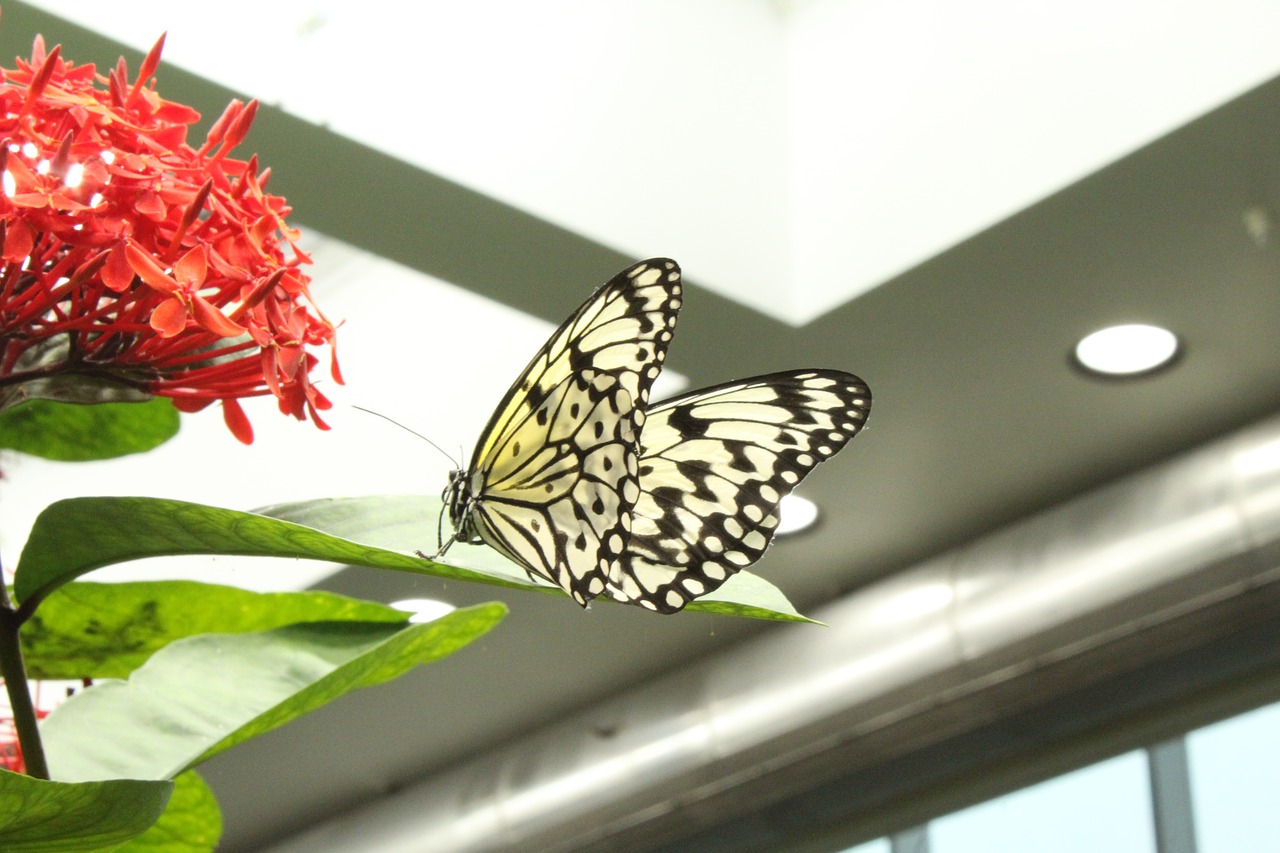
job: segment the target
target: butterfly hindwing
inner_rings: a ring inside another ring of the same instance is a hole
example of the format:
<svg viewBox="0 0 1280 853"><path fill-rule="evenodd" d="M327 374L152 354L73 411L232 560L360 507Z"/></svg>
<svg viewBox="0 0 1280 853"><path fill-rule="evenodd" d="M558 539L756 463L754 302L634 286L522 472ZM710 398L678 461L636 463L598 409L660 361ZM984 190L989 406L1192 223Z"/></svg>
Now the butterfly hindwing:
<svg viewBox="0 0 1280 853"><path fill-rule="evenodd" d="M679 267L669 259L654 259L630 266L593 294L549 339L503 398L478 441L469 472L454 476L445 495L458 540L486 542L533 574L557 584L582 605L601 593L627 545L634 503L639 497L637 444L652 383L660 371L682 299Z"/></svg>
<svg viewBox="0 0 1280 853"><path fill-rule="evenodd" d="M651 407L640 438L639 497L635 505L629 546L609 580L608 597L664 613L679 611L690 601L713 591L735 573L757 561L768 547L778 522L779 502L820 462L835 454L862 428L870 411L870 389L856 375L830 370L804 370L765 375L691 392Z"/></svg>

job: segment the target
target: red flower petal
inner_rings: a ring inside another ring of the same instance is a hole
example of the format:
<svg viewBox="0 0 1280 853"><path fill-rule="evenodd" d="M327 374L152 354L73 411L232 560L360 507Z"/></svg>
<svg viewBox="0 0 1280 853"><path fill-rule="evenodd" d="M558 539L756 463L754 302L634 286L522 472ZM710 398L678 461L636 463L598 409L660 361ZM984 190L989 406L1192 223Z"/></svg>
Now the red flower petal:
<svg viewBox="0 0 1280 853"><path fill-rule="evenodd" d="M331 350L331 364L330 373L332 378L339 384L345 384L340 368L336 351L336 344Z"/></svg>
<svg viewBox="0 0 1280 853"><path fill-rule="evenodd" d="M198 296L193 297L191 306L195 321L201 328L223 337L234 337L245 334L246 330L229 319L202 297Z"/></svg>
<svg viewBox="0 0 1280 853"><path fill-rule="evenodd" d="M175 277L182 286L190 288L199 288L204 282L208 264L207 254L204 245L199 245L186 253L174 266Z"/></svg>
<svg viewBox="0 0 1280 853"><path fill-rule="evenodd" d="M185 413L195 413L201 411L206 408L214 401L209 399L180 397L173 398L174 407L179 411Z"/></svg>
<svg viewBox="0 0 1280 853"><path fill-rule="evenodd" d="M135 203L135 209L152 220L159 221L164 219L167 211L164 202L158 193L147 191L139 195Z"/></svg>
<svg viewBox="0 0 1280 853"><path fill-rule="evenodd" d="M22 221L16 221L9 224L4 236L3 258L7 261L20 262L31 254L34 246L34 233L30 226Z"/></svg>
<svg viewBox="0 0 1280 853"><path fill-rule="evenodd" d="M187 310L185 305L178 298L174 297L162 301L153 311L149 321L152 328L156 330L163 338L173 338L186 328Z"/></svg>
<svg viewBox="0 0 1280 853"><path fill-rule="evenodd" d="M303 363L306 352L301 346L279 346L278 351L277 362L281 372L287 379L293 379L297 373L299 365Z"/></svg>
<svg viewBox="0 0 1280 853"><path fill-rule="evenodd" d="M131 242L126 247L126 257L134 272L138 274L146 284L160 291L171 294L179 291L179 284L167 274L151 255L143 251Z"/></svg>
<svg viewBox="0 0 1280 853"><path fill-rule="evenodd" d="M134 269L130 266L124 245L118 245L109 251L107 260L101 271L103 283L110 289L118 293L127 289L134 279Z"/></svg>
<svg viewBox="0 0 1280 853"><path fill-rule="evenodd" d="M224 421L234 436L245 445L253 444L254 436L252 427L243 409L235 399L223 399L223 409Z"/></svg>

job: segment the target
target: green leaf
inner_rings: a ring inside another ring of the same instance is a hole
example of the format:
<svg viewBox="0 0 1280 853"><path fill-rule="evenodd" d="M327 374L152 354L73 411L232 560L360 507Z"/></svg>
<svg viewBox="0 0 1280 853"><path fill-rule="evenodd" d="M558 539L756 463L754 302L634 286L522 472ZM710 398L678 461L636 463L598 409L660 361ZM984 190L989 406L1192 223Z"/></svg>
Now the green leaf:
<svg viewBox="0 0 1280 853"><path fill-rule="evenodd" d="M113 847L140 835L160 818L173 787L173 782L120 779L79 783L51 782L0 769L0 849L8 853L68 853Z"/></svg>
<svg viewBox="0 0 1280 853"><path fill-rule="evenodd" d="M315 528L334 535L388 548L434 550L443 506L441 499L421 496L372 496L352 498L332 498L278 505L259 509L259 513ZM799 613L777 587L758 575L744 571L736 574L715 592L688 605L685 610L780 621L814 623ZM523 569L489 547L454 543L444 558L452 566L473 571L487 578L501 579L502 585L562 595L558 587L530 580Z"/></svg>
<svg viewBox="0 0 1280 853"><path fill-rule="evenodd" d="M174 790L167 807L159 820L144 833L118 849L114 853L213 853L222 832L222 815L213 791L203 779L193 771L188 771L176 777Z"/></svg>
<svg viewBox="0 0 1280 853"><path fill-rule="evenodd" d="M687 605L685 609L691 611L780 621L823 624L800 614L776 586L758 575L743 571L732 576L716 591Z"/></svg>
<svg viewBox="0 0 1280 853"><path fill-rule="evenodd" d="M475 572L434 563L412 555L344 540L300 525L261 515L173 500L139 497L88 497L63 500L50 505L37 517L19 560L14 582L15 595L27 611L58 587L87 572L108 565L146 557L193 554L215 554L316 559L354 565L404 570L446 578L528 587L529 583L518 584Z"/></svg>
<svg viewBox="0 0 1280 853"><path fill-rule="evenodd" d="M51 771L58 779L81 781L116 778L168 779L232 746L277 727L351 691L392 680L415 667L443 658L486 633L504 617L507 608L498 602L458 610L431 622L401 626L384 623L306 623L258 633L196 636L174 642L155 654L126 681L104 681L71 697L42 722L41 730Z"/></svg>
<svg viewBox="0 0 1280 853"><path fill-rule="evenodd" d="M258 514L303 525L337 537L399 552L436 551L442 505L441 499L422 496L367 496L350 498L326 498L270 506L256 509ZM480 576L479 580L506 586L562 595L560 588L529 577L524 569L489 547L454 542L445 558L448 564L417 559L420 566L445 565Z"/></svg>
<svg viewBox="0 0 1280 853"><path fill-rule="evenodd" d="M175 435L179 428L179 414L167 398L153 398L143 402L122 402L83 404L40 399L32 399L0 412L0 447L56 461L83 461L107 459L151 450Z"/></svg>
<svg viewBox="0 0 1280 853"><path fill-rule="evenodd" d="M314 500L265 508L257 514L164 499L137 497L74 498L55 503L38 515L15 573L14 592L27 614L51 591L80 575L103 566L145 557L187 554L225 554L315 559L368 567L399 570L445 578L564 595L557 587L531 581L520 568L488 547L455 544L448 553L448 563L427 560L409 552L421 547L434 548L441 501L429 497L381 497ZM690 610L786 621L805 621L774 586L744 572L712 596L688 606Z"/></svg>
<svg viewBox="0 0 1280 853"><path fill-rule="evenodd" d="M181 638L204 633L236 633L265 630L301 622L328 621L367 621L406 622L408 614L378 603L361 601L326 592L261 593L191 581L156 581L104 584L80 581L65 585L48 597L21 630L24 659L32 679L124 678L164 645Z"/></svg>

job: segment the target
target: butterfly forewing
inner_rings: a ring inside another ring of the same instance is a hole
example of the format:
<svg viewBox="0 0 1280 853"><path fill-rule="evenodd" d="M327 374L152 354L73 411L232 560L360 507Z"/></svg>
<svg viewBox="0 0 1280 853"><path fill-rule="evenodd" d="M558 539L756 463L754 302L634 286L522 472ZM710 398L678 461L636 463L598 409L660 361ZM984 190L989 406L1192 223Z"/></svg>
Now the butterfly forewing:
<svg viewBox="0 0 1280 853"><path fill-rule="evenodd" d="M449 499L458 537L487 542L533 574L556 583L582 605L602 592L625 548L630 532L633 506L639 496L637 444L652 383L660 371L682 299L679 267L669 259L653 259L629 267L592 295L550 338L504 397L478 441L469 474Z"/></svg>
<svg viewBox="0 0 1280 853"><path fill-rule="evenodd" d="M640 495L635 505L630 544L609 580L608 597L665 613L677 612L692 600L715 590L736 572L757 561L767 549L777 525L779 501L820 462L836 453L862 428L869 413L871 398L868 387L854 375L837 371L809 370L769 374L696 391L652 406L640 437Z"/></svg>

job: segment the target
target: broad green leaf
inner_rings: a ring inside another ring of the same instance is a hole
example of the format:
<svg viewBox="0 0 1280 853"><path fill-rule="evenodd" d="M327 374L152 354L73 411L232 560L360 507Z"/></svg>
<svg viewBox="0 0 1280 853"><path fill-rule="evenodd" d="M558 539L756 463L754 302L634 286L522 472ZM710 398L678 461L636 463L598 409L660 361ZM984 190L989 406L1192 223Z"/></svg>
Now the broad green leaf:
<svg viewBox="0 0 1280 853"><path fill-rule="evenodd" d="M114 402L87 404L40 399L32 399L0 412L0 447L56 461L83 461L107 459L147 451L163 443L176 434L179 428L179 414L167 398L153 398L143 402Z"/></svg>
<svg viewBox="0 0 1280 853"><path fill-rule="evenodd" d="M487 547L455 544L447 554L448 563L431 561L411 553L418 548L433 550L441 504L438 498L387 496L321 500L275 506L251 513L172 500L140 497L73 498L52 504L38 516L17 566L14 593L27 613L45 596L75 577L102 566L147 557L185 554L225 554L317 559L353 565L396 570L562 595L560 589L530 580L520 568ZM760 578L741 573L717 593L689 606L690 610L786 621L805 621L775 587Z"/></svg>
<svg viewBox="0 0 1280 853"><path fill-rule="evenodd" d="M139 837L116 849L115 853L213 853L223 830L221 811L212 790L195 771L188 771L176 777L174 790L167 807L158 821Z"/></svg>
<svg viewBox="0 0 1280 853"><path fill-rule="evenodd" d="M371 496L352 498L331 498L265 507L256 512L318 529L334 535L392 549L435 551L437 537L437 524L441 516L441 499L421 496ZM813 622L800 614L777 587L760 576L744 571L733 576L717 591L688 605L685 610L781 621ZM491 548L456 542L442 559L450 565L506 580L508 585L563 595L558 587L530 580L522 569Z"/></svg>
<svg viewBox="0 0 1280 853"><path fill-rule="evenodd" d="M108 565L146 557L192 554L215 554L316 559L354 565L403 570L450 579L480 581L510 586L530 586L425 560L417 556L348 541L303 526L261 515L174 500L139 497L84 497L55 502L39 514L21 555L14 579L15 596L27 612L53 590L84 573Z"/></svg>
<svg viewBox="0 0 1280 853"><path fill-rule="evenodd" d="M339 537L399 552L436 552L442 504L441 499L422 496L367 496L346 498L326 498L269 506L253 510L258 514L295 523ZM529 577L524 569L488 547L455 542L441 560L447 560L447 565L479 574L504 585L563 595L558 587Z"/></svg>
<svg viewBox="0 0 1280 853"><path fill-rule="evenodd" d="M490 630L507 613L503 604L491 603L458 610L431 622L402 626L385 623L306 623L258 633L195 636L174 642L158 652L125 681L104 681L71 697L42 722L41 730L51 771L58 779L82 781L116 778L168 779L236 744L277 727L351 691L392 680L415 667L447 656Z"/></svg>
<svg viewBox="0 0 1280 853"><path fill-rule="evenodd" d="M0 769L0 849L8 853L71 853L75 851L93 851L116 846L142 834L160 818L173 787L173 782L123 779L75 783L45 781Z"/></svg>
<svg viewBox="0 0 1280 853"><path fill-rule="evenodd" d="M716 591L687 605L685 610L772 620L822 624L799 613L778 587L756 574L743 571L732 576Z"/></svg>
<svg viewBox="0 0 1280 853"><path fill-rule="evenodd" d="M30 677L38 679L124 678L164 645L180 638L205 633L235 633L266 630L294 623L322 621L371 621L406 622L408 614L378 603L361 601L326 592L256 593L237 588L187 581L155 581L105 584L82 581L67 584L49 596L23 626L21 634L24 657Z"/></svg>

